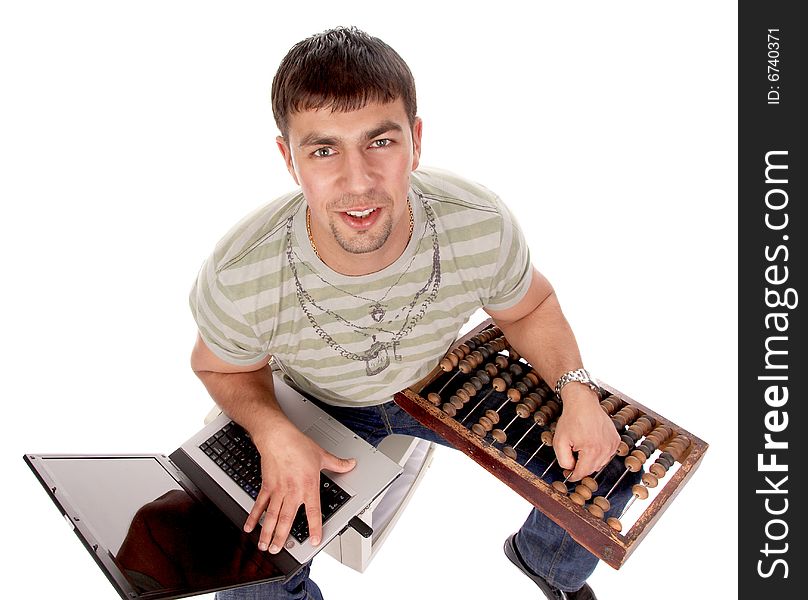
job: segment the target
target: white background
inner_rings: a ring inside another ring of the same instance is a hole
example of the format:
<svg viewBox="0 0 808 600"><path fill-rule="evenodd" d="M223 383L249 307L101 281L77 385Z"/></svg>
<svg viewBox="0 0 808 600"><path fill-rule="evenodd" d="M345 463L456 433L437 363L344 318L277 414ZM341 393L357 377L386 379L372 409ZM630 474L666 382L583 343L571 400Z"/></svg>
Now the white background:
<svg viewBox="0 0 808 600"><path fill-rule="evenodd" d="M737 198L737 15L735 3L559 2L476 2L341 3L75 2L6 2L0 10L0 256L2 260L2 387L6 426L2 437L4 593L23 588L25 598L115 598L114 592L20 458L24 452L170 452L199 426L211 403L187 365L195 332L186 297L201 262L221 235L242 215L293 187L277 151L268 91L281 56L298 40L332 26L355 24L390 43L415 73L424 132L422 163L455 170L500 193L522 224L536 264L553 282L591 372L711 443L702 467L620 572L601 564L589 581L601 599L648 593L658 600L736 595ZM461 454L441 449L414 500L370 568L361 576L323 554L312 569L327 598L535 597L539 591L503 557L501 542L521 524L529 505Z"/></svg>

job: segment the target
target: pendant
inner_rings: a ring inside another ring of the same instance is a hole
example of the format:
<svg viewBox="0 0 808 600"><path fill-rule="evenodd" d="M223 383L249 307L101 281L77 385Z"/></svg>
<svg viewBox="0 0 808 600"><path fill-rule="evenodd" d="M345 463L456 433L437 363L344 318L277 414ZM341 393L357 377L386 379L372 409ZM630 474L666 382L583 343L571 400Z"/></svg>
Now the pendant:
<svg viewBox="0 0 808 600"><path fill-rule="evenodd" d="M381 322L385 315L385 310L383 309L381 304L377 302L373 304L370 311L370 315L376 323Z"/></svg>
<svg viewBox="0 0 808 600"><path fill-rule="evenodd" d="M366 361L366 372L368 376L376 375L388 367L390 363L389 354L385 345L375 340L366 356L370 356Z"/></svg>

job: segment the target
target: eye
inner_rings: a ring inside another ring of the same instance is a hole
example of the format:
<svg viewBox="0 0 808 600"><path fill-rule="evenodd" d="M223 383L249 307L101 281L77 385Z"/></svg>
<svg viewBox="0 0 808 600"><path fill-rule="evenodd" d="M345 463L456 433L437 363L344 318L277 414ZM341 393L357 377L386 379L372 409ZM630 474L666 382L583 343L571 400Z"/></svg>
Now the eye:
<svg viewBox="0 0 808 600"><path fill-rule="evenodd" d="M312 155L317 158L322 158L327 157L333 155L334 151L331 147L322 147L315 150Z"/></svg>
<svg viewBox="0 0 808 600"><path fill-rule="evenodd" d="M385 138L383 139L377 139L370 143L371 147L376 148L381 148L386 147L392 144L392 140Z"/></svg>

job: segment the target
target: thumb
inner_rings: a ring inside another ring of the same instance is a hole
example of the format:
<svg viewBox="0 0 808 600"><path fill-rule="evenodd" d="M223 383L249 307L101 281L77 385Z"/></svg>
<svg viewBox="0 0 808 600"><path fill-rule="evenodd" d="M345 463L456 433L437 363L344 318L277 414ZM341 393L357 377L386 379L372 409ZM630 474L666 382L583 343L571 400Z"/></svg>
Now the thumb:
<svg viewBox="0 0 808 600"><path fill-rule="evenodd" d="M571 444L564 438L556 435L553 445L556 456L558 460L558 464L564 469L572 469L576 463L572 453Z"/></svg>
<svg viewBox="0 0 808 600"><path fill-rule="evenodd" d="M335 472L342 473L348 472L354 468L356 464L356 458L348 458L346 459L337 457L330 453L324 451L322 462L322 468L328 470Z"/></svg>

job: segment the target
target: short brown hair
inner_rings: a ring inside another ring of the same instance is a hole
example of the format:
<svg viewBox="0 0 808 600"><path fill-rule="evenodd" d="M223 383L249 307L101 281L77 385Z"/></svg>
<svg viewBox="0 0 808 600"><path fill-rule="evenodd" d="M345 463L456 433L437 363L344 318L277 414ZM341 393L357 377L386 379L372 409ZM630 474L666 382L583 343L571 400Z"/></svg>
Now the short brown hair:
<svg viewBox="0 0 808 600"><path fill-rule="evenodd" d="M333 112L347 112L359 109L371 102L387 103L402 98L411 127L414 123L416 114L416 97L414 79L409 68L397 52L381 40L353 27L337 27L312 36L294 45L281 62L272 84L272 105L275 121L282 135L286 138L289 115L296 112L330 107Z"/></svg>

